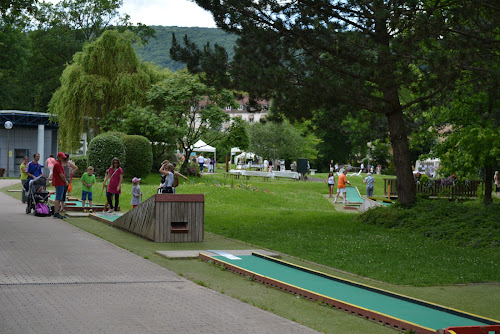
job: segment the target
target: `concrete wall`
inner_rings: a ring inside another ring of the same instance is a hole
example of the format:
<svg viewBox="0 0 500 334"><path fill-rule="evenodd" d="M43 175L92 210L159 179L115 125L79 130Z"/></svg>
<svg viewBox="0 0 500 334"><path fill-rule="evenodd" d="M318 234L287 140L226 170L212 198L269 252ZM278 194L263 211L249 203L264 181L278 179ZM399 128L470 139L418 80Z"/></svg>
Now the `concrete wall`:
<svg viewBox="0 0 500 334"><path fill-rule="evenodd" d="M38 142L38 127L31 127L15 128L8 130L2 127L0 130L0 168L7 170L7 162L8 146L13 155L9 157L9 177L20 176L20 172L19 167L22 162L22 159L26 152L30 162L33 158L33 154L40 153L41 155L40 163L43 165L50 154L57 155L57 130L44 128L43 135L44 140L43 145L44 149L43 152L37 152L40 146Z"/></svg>

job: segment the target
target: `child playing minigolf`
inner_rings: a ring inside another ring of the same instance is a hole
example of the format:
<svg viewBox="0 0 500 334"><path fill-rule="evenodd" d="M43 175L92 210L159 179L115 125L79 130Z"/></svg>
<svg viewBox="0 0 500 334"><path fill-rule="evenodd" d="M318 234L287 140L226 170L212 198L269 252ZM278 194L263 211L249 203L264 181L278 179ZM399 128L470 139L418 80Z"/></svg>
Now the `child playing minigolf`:
<svg viewBox="0 0 500 334"><path fill-rule="evenodd" d="M132 188L132 196L131 203L133 207L134 208L140 204L141 202L142 193L140 189L139 183L141 179L136 177L135 176L132 180L133 185Z"/></svg>
<svg viewBox="0 0 500 334"><path fill-rule="evenodd" d="M94 174L94 168L91 166L89 166L86 172L82 175L81 179L82 183L82 206L83 212L87 212L85 205L86 200L88 199L89 203L89 208L88 212L93 213L92 204L93 197L92 195L92 191L93 185L96 181L96 178Z"/></svg>

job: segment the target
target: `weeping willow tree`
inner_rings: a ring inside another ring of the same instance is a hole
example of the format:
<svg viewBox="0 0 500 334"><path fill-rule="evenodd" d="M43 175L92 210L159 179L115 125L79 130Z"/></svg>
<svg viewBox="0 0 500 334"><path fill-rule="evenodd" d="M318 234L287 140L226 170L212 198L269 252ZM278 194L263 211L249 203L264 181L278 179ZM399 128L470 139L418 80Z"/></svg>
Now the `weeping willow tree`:
<svg viewBox="0 0 500 334"><path fill-rule="evenodd" d="M158 72L150 65L140 62L131 44L133 40L129 33L120 33L116 31L110 30L104 32L96 41L85 45L83 51L75 54L72 63L64 71L61 77L61 86L54 94L49 104L49 112L56 116L59 127L60 146L64 149L73 150L79 148L81 135L85 132L96 135L102 131L109 130L122 116L128 104L134 102L138 105L144 105L146 101L145 96L146 91L151 87L151 83L158 77Z"/></svg>

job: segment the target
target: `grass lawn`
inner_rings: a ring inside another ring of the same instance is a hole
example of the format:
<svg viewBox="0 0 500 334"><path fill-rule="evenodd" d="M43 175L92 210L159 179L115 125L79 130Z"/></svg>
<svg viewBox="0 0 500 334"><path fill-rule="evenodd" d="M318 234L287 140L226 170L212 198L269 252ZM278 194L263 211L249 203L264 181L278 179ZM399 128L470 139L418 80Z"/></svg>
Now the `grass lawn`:
<svg viewBox="0 0 500 334"><path fill-rule="evenodd" d="M182 181L177 193L201 193L205 195L205 228L207 232L204 243L174 244L157 244L86 218L70 218L68 222L168 268L198 283L324 332L347 333L389 333L393 330L263 286L196 260L168 260L154 254L155 250L251 248L238 240L285 254L284 259L338 276L495 319L500 319L500 255L497 248L475 249L455 246L418 235L409 230L399 230L363 224L355 220L356 214L338 212L323 194L329 193L325 183L282 180L265 182L260 179L242 180L224 179L221 174ZM140 182L145 199L154 194L159 181L159 175L151 175ZM123 210L130 209L131 182L126 178L120 203ZM364 195L365 191L361 177L349 177L350 182ZM376 176L375 195L383 195L383 176ZM74 180L73 196L82 194L78 180ZM94 191L95 201L101 196L99 183ZM452 285L452 284L488 282L497 284ZM326 180L326 173L313 176ZM8 193L19 198L21 193Z"/></svg>

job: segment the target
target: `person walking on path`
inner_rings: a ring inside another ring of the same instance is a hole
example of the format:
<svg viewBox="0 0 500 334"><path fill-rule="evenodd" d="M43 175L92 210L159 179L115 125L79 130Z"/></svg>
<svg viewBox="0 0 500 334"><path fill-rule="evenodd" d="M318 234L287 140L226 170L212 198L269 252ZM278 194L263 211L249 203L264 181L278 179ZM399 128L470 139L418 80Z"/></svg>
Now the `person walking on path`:
<svg viewBox="0 0 500 334"><path fill-rule="evenodd" d="M202 154L200 154L200 156L198 158L198 163L200 167L200 170L203 174L204 168L205 160Z"/></svg>
<svg viewBox="0 0 500 334"><path fill-rule="evenodd" d="M336 204L339 196L339 194L344 194L342 195L343 199L343 204L346 204L347 199L346 198L346 183L350 185L350 183L351 182L347 181L347 175L346 177L347 171L347 169L344 169L341 175L339 176L337 186L337 192L334 203L335 202Z"/></svg>
<svg viewBox="0 0 500 334"><path fill-rule="evenodd" d="M333 193L335 182L335 178L333 172L334 171L330 171L329 176L328 174L327 182L329 190L329 198L333 198Z"/></svg>
<svg viewBox="0 0 500 334"><path fill-rule="evenodd" d="M26 193L24 189L25 183L29 182L28 181L27 167L28 165L28 157L26 156L24 156L22 164L20 166L20 170L21 174L20 177L23 188L22 195L22 203L26 203L27 201Z"/></svg>
<svg viewBox="0 0 500 334"><path fill-rule="evenodd" d="M38 162L40 158L40 154L36 152L33 156L34 158L35 159L30 162L29 162L26 174L28 175L28 180L32 180L41 175L42 175L42 166Z"/></svg>
<svg viewBox="0 0 500 334"><path fill-rule="evenodd" d="M85 205L86 200L88 199L89 204L89 208L88 212L93 213L92 203L93 199L93 186L96 182L96 178L94 174L94 168L91 166L89 166L86 172L84 172L81 178L82 184L82 198L81 196L83 212L87 212Z"/></svg>
<svg viewBox="0 0 500 334"><path fill-rule="evenodd" d="M368 198L373 197L374 191L374 187L375 179L373 178L371 173L368 173L366 178L363 181L363 183L366 183L366 197Z"/></svg>
<svg viewBox="0 0 500 334"><path fill-rule="evenodd" d="M54 218L62 219L67 218L59 213L60 209L60 204L62 200L65 195L65 188L70 184L66 178L65 172L62 164L63 160L67 158L66 154L62 152L58 152L57 159L54 164L52 184L56 189L56 197L54 203Z"/></svg>
<svg viewBox="0 0 500 334"><path fill-rule="evenodd" d="M49 169L49 174L48 179L51 180L52 180L53 174L53 167L56 160L54 157L54 154L50 154L49 158L47 159L45 163L45 167Z"/></svg>
<svg viewBox="0 0 500 334"><path fill-rule="evenodd" d="M110 208L107 212L111 213L119 210L119 196L121 193L121 186L123 179L123 175L124 173L121 167L121 161L116 157L112 159L111 165L107 172L106 171L106 176L103 183L103 190L105 186L108 179L110 180L106 192L107 202ZM112 197L114 193L115 203L114 208L113 206Z"/></svg>

